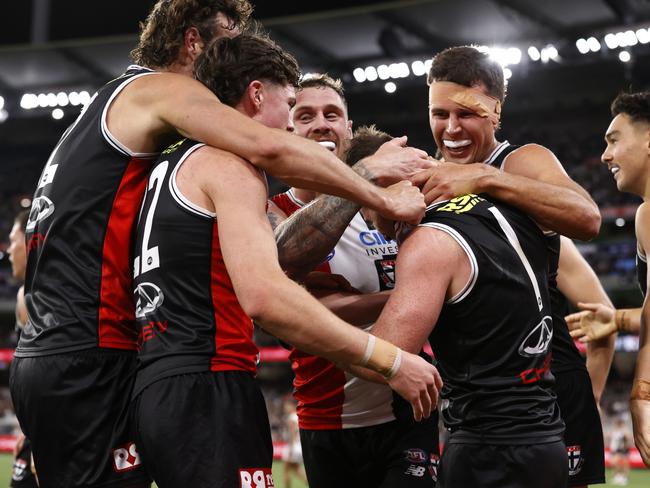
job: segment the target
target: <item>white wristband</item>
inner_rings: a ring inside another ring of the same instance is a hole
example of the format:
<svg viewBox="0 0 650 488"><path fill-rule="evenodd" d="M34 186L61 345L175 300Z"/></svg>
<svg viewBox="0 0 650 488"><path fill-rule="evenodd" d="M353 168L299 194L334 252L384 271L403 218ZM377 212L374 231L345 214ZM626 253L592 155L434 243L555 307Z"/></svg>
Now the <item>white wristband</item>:
<svg viewBox="0 0 650 488"><path fill-rule="evenodd" d="M397 353L394 361L392 366L389 371L387 377L386 375L386 379L392 379L397 374L399 370L401 365L402 355L402 350L399 348L397 348Z"/></svg>
<svg viewBox="0 0 650 488"><path fill-rule="evenodd" d="M369 336L367 344L365 353L360 364L362 366L366 366L368 363L374 351L376 342L376 338L373 334L368 334Z"/></svg>

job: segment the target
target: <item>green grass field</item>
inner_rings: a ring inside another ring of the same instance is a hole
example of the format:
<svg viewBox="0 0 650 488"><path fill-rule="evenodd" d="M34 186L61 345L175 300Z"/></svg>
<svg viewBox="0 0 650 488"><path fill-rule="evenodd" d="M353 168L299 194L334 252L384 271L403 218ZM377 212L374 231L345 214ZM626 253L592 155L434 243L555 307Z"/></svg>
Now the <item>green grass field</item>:
<svg viewBox="0 0 650 488"><path fill-rule="evenodd" d="M631 470L628 488L650 488L650 470ZM10 487L9 486L12 463L12 457L8 454L0 454L0 488ZM287 488L283 474L283 467L281 462L276 462L273 467L273 471L276 488ZM308 488L307 485L295 480L289 485L293 488ZM593 485L604 488L615 487L615 485L608 483L604 485ZM611 477L610 474L608 469L607 477L608 481Z"/></svg>

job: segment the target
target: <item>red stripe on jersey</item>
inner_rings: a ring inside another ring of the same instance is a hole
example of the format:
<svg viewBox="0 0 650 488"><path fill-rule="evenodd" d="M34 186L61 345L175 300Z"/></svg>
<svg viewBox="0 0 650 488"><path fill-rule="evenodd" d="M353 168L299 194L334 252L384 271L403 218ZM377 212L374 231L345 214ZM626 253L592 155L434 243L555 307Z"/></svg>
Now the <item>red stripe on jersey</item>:
<svg viewBox="0 0 650 488"><path fill-rule="evenodd" d="M303 429L316 430L338 429L342 428L342 418L343 406L345 398L344 389L346 378L344 371L334 366L330 361L292 349L290 357L295 375L294 384L294 396L298 400L297 411L299 422L299 427Z"/></svg>
<svg viewBox="0 0 650 488"><path fill-rule="evenodd" d="M216 220L213 225L213 234L211 264L211 292L215 323L215 355L211 360L211 371L242 370L255 374L258 350L253 341L253 326L252 321L240 306L224 262L220 246L218 224Z"/></svg>
<svg viewBox="0 0 650 488"><path fill-rule="evenodd" d="M98 319L98 347L137 350L137 335L135 327L135 316L132 290L131 249L133 229L147 182L147 175L154 160L133 157L128 163L116 194L110 214L103 246L99 312Z"/></svg>
<svg viewBox="0 0 650 488"><path fill-rule="evenodd" d="M302 207L289 197L288 192L277 194L270 199L288 216L289 216Z"/></svg>

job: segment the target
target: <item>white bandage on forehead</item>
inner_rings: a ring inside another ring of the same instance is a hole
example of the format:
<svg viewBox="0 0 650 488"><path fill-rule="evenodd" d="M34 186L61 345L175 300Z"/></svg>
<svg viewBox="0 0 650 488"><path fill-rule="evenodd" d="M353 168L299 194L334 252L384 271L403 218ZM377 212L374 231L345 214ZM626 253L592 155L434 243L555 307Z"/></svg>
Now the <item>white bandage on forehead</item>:
<svg viewBox="0 0 650 488"><path fill-rule="evenodd" d="M452 82L442 81L437 82L433 82L430 87L430 107L438 105L447 100L451 101L491 121L496 128L499 124L501 111L501 102L497 99L484 93L477 88L469 87Z"/></svg>

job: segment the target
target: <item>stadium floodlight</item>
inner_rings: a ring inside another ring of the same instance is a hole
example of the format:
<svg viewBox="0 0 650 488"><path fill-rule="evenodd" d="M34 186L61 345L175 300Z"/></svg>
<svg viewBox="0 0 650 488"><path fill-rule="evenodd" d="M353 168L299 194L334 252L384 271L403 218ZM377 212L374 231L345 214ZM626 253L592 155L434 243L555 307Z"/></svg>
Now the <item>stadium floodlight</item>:
<svg viewBox="0 0 650 488"><path fill-rule="evenodd" d="M390 78L390 70L388 65L384 64L377 66L377 72L379 79L384 80L386 80Z"/></svg>
<svg viewBox="0 0 650 488"><path fill-rule="evenodd" d="M90 97L91 99L89 92L85 91L83 91L79 93L80 100L82 105L87 105L90 101Z"/></svg>
<svg viewBox="0 0 650 488"><path fill-rule="evenodd" d="M37 98L38 100L38 106L44 108L48 106L48 103L47 94L43 93L40 93Z"/></svg>
<svg viewBox="0 0 650 488"><path fill-rule="evenodd" d="M4 97L0 96L0 109L1 111L4 107L5 100Z"/></svg>
<svg viewBox="0 0 650 488"><path fill-rule="evenodd" d="M590 48L587 40L583 38L581 38L576 41L576 46L578 50L581 54L587 54L590 50Z"/></svg>
<svg viewBox="0 0 650 488"><path fill-rule="evenodd" d="M353 75L355 79L358 83L363 83L367 79L365 71L363 68L358 67L358 68L354 68Z"/></svg>
<svg viewBox="0 0 650 488"><path fill-rule="evenodd" d="M77 106L81 104L81 100L79 95L80 94L75 91L69 93L68 98L69 96L69 101L72 106Z"/></svg>
<svg viewBox="0 0 650 488"><path fill-rule="evenodd" d="M627 38L624 32L618 32L615 34L617 43L619 47L625 47L628 45L627 42Z"/></svg>
<svg viewBox="0 0 650 488"><path fill-rule="evenodd" d="M636 31L636 36L640 44L646 44L650 42L650 30L648 29L641 28Z"/></svg>
<svg viewBox="0 0 650 488"><path fill-rule="evenodd" d="M388 71L390 78L391 78L395 79L400 78L400 69L398 65L398 63L393 63L388 66Z"/></svg>
<svg viewBox="0 0 650 488"><path fill-rule="evenodd" d="M38 99L36 95L31 93L26 93L22 95L20 103L21 108L28 110L38 107Z"/></svg>
<svg viewBox="0 0 650 488"><path fill-rule="evenodd" d="M630 30L626 31L625 31L624 35L627 43L627 46L633 46L637 44L638 40L636 35L634 31Z"/></svg>
<svg viewBox="0 0 650 488"><path fill-rule="evenodd" d="M530 46L527 51L529 56L532 61L539 61L541 58L541 54L538 48L534 46Z"/></svg>
<svg viewBox="0 0 650 488"><path fill-rule="evenodd" d="M422 76L426 74L427 72L424 61L418 60L417 60L411 63L411 72L416 76Z"/></svg>
<svg viewBox="0 0 650 488"><path fill-rule="evenodd" d="M506 50L506 58L508 65L518 64L521 62L522 54L521 50L519 48L515 47L511 47Z"/></svg>
<svg viewBox="0 0 650 488"><path fill-rule="evenodd" d="M605 43L610 50L617 49L615 48L619 47L617 35L613 33L608 33L605 37L604 39Z"/></svg>
<svg viewBox="0 0 650 488"><path fill-rule="evenodd" d="M394 82L390 81L384 85L384 88L386 92L391 94L395 92L397 88L396 84Z"/></svg>
<svg viewBox="0 0 650 488"><path fill-rule="evenodd" d="M625 50L621 50L623 51L620 51L618 56L620 61L624 62L625 63L629 62L631 60L631 56L629 52Z"/></svg>
<svg viewBox="0 0 650 488"><path fill-rule="evenodd" d="M0 109L0 123L4 123L8 118L9 116L8 111L4 109Z"/></svg>
<svg viewBox="0 0 650 488"><path fill-rule="evenodd" d="M554 45L550 44L545 47L545 49L548 54L549 59L553 60L557 60L559 56L558 50L557 49Z"/></svg>
<svg viewBox="0 0 650 488"><path fill-rule="evenodd" d="M505 80L509 80L512 76L513 73L511 69L506 67L503 71L504 71L504 76Z"/></svg>
<svg viewBox="0 0 650 488"><path fill-rule="evenodd" d="M594 37L589 37L587 40L587 44L590 51L594 52L598 52L601 48L601 43Z"/></svg>
<svg viewBox="0 0 650 488"><path fill-rule="evenodd" d="M57 98L57 102L58 106L64 107L68 105L69 101L67 93L63 92L59 92L56 96Z"/></svg>
<svg viewBox="0 0 650 488"><path fill-rule="evenodd" d="M56 94L50 92L46 95L47 99L47 105L52 108L57 106L57 99Z"/></svg>
<svg viewBox="0 0 650 488"><path fill-rule="evenodd" d="M51 115L53 119L58 120L62 119L64 115L64 113L62 109L60 108L56 108L52 111Z"/></svg>

